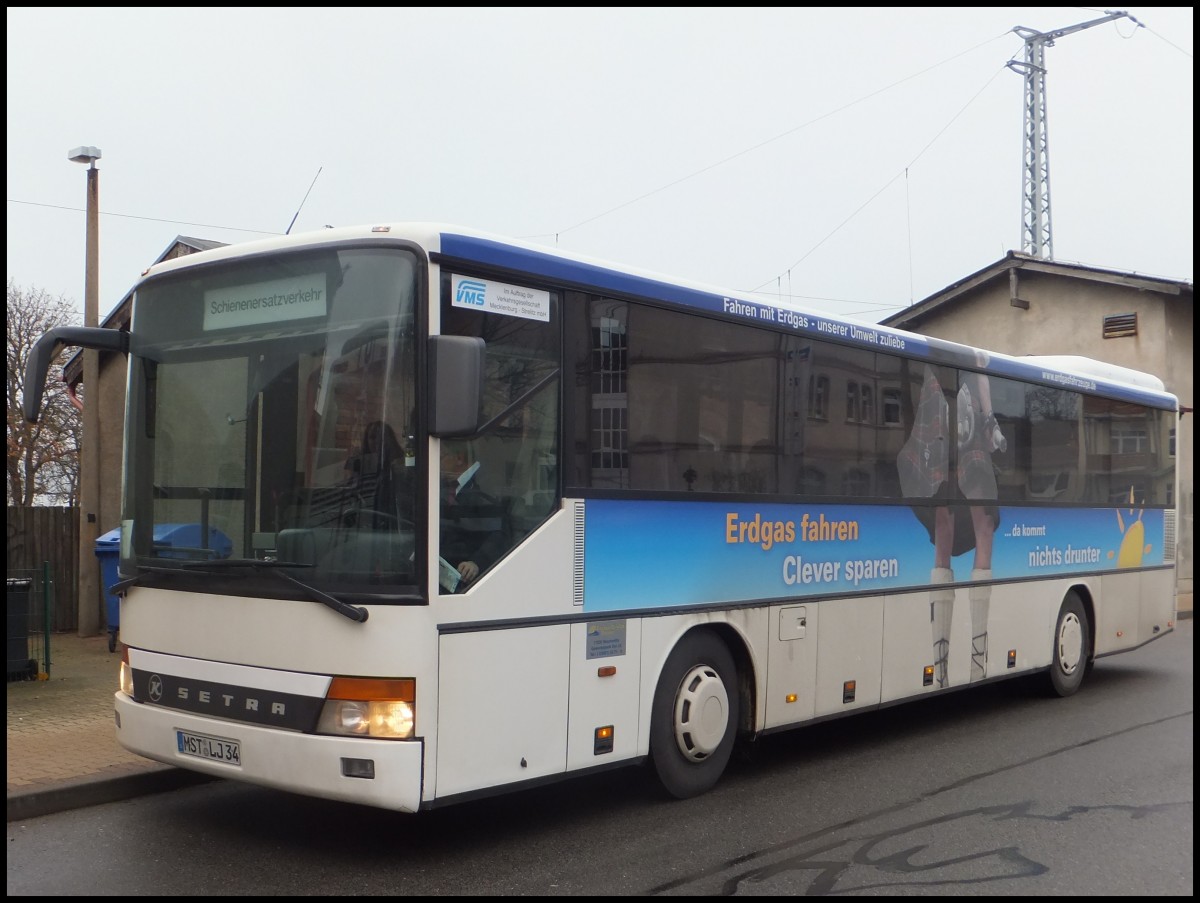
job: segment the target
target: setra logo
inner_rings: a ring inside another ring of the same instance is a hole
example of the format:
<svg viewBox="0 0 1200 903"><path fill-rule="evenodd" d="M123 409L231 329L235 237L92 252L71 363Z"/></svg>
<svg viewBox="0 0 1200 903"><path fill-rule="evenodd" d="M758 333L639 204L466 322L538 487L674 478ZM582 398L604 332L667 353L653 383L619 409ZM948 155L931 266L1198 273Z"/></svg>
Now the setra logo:
<svg viewBox="0 0 1200 903"><path fill-rule="evenodd" d="M481 306L485 305L486 289L486 283L480 281L464 279L459 282L456 289L455 304L463 304Z"/></svg>

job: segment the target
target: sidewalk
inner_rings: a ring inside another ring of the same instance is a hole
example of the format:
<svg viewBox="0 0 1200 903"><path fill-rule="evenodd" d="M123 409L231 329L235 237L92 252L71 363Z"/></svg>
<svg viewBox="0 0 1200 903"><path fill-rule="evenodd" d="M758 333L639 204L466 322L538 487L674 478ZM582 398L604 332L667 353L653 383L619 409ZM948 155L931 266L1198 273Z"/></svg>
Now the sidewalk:
<svg viewBox="0 0 1200 903"><path fill-rule="evenodd" d="M109 653L107 635L81 638L71 632L51 635L49 680L12 681L7 684L7 818L9 822L175 788L207 780L205 776L154 762L124 750L116 740L113 699L118 679L120 651Z"/></svg>

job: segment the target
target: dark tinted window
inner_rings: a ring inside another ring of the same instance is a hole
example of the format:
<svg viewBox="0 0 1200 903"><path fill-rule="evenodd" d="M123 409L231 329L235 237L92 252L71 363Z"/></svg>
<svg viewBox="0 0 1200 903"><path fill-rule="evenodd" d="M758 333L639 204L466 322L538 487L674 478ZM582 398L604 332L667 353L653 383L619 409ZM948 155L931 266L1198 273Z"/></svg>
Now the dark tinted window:
<svg viewBox="0 0 1200 903"><path fill-rule="evenodd" d="M613 299L568 294L567 342L575 368L570 404L573 439L566 476L569 487L892 499L941 496L962 498L962 481L971 483L971 497L1013 502L1129 503L1128 499L1166 505L1172 476L1167 417L1147 408L890 355ZM935 446L941 448L940 476L920 473Z"/></svg>

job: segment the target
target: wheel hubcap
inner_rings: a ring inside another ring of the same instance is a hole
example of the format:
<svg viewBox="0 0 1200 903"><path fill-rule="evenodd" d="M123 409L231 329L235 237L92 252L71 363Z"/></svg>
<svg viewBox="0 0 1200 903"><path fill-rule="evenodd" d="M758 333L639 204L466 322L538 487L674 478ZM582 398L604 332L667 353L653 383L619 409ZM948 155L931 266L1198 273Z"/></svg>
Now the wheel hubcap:
<svg viewBox="0 0 1200 903"><path fill-rule="evenodd" d="M1069 612L1064 618L1060 626L1058 640L1058 655L1060 668L1064 674L1072 675L1079 666L1083 650L1083 637L1082 626L1077 616Z"/></svg>
<svg viewBox="0 0 1200 903"><path fill-rule="evenodd" d="M725 685L716 671L711 666L701 665L692 669L682 681L675 705L674 730L677 743L682 754L691 761L701 761L716 751L725 735L729 710L729 700Z"/></svg>

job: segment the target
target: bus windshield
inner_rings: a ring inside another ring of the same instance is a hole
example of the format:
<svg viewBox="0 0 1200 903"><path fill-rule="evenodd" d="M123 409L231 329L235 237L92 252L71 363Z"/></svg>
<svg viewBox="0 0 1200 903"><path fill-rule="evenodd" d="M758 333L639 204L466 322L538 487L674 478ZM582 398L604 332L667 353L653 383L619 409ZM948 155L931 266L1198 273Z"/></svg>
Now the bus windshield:
<svg viewBox="0 0 1200 903"><path fill-rule="evenodd" d="M415 319L419 266L410 251L363 248L311 251L210 266L152 280L139 289L131 335L121 553L122 575L133 576L142 568L209 571L208 586L232 593L286 594L288 581L277 580L276 568L310 586L336 588L339 593L377 595L416 594L418 561L417 410ZM210 574L223 571L237 576L214 585ZM220 561L263 565L221 569Z"/></svg>

